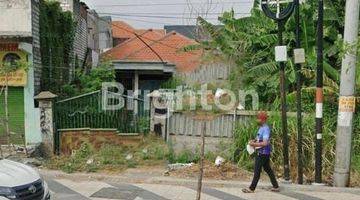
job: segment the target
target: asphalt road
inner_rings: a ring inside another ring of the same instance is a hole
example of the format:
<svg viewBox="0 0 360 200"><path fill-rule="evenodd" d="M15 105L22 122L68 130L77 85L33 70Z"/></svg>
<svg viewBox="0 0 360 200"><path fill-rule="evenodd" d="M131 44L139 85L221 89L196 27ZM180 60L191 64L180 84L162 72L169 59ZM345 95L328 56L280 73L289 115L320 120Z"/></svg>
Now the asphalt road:
<svg viewBox="0 0 360 200"><path fill-rule="evenodd" d="M179 185L159 183L161 184L151 183L133 183L129 178L129 181L113 182L93 180L77 180L75 175L71 179L65 178L45 178L47 181L52 193L52 199L61 200L105 200L110 199L133 200L164 200L171 199L184 200L195 199L196 195L196 184L183 184ZM202 199L215 200L221 199L226 200L291 200L295 199L312 200L337 200L341 199L354 200L360 200L360 193L356 190L334 190L330 189L325 191L323 190L312 190L296 189L296 185L290 189L283 189L280 193L268 192L265 187L259 187L255 193L251 194L243 194L241 191L241 187L235 185L232 187L226 186L222 187L218 186L208 186L205 185L202 191Z"/></svg>

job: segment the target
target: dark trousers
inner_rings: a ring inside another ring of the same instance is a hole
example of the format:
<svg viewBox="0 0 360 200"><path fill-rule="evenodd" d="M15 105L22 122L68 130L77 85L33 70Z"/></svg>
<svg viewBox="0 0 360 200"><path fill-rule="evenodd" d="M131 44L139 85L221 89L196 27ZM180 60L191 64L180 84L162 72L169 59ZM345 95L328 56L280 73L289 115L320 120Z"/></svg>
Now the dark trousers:
<svg viewBox="0 0 360 200"><path fill-rule="evenodd" d="M278 188L279 186L277 182L276 178L273 171L270 166L270 155L262 155L260 154L256 156L255 163L254 175L250 188L251 190L255 190L256 187L260 178L262 168L263 168L270 178L272 184L274 188Z"/></svg>

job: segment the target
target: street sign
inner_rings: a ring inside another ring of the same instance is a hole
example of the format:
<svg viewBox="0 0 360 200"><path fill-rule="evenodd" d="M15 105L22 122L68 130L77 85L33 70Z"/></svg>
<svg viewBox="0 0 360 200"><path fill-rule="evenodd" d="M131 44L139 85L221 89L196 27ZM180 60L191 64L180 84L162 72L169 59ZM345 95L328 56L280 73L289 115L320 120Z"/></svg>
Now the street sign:
<svg viewBox="0 0 360 200"><path fill-rule="evenodd" d="M299 49L294 49L294 60L295 64L301 64L305 63L305 50L302 48L297 48Z"/></svg>
<svg viewBox="0 0 360 200"><path fill-rule="evenodd" d="M276 46L275 49L275 58L276 62L286 62L287 60L287 46Z"/></svg>

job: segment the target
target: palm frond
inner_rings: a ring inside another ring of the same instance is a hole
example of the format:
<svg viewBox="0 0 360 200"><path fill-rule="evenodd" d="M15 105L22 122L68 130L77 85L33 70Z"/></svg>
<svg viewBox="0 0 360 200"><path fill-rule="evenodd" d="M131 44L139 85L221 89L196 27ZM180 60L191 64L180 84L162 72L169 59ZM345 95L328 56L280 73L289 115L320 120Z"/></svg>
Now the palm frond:
<svg viewBox="0 0 360 200"><path fill-rule="evenodd" d="M199 23L203 28L204 30L205 28L205 31L209 33L212 38L217 38L219 34L219 29L215 28L217 27L211 23L207 21L203 18L202 17L198 17L197 19Z"/></svg>
<svg viewBox="0 0 360 200"><path fill-rule="evenodd" d="M248 71L248 72L259 76L263 75L267 75L275 73L278 69L277 64L274 60L273 62L262 63L262 64L255 66L251 67Z"/></svg>
<svg viewBox="0 0 360 200"><path fill-rule="evenodd" d="M323 65L324 72L325 72L327 76L336 82L340 81L339 80L339 71L337 70L333 67L327 62L325 61Z"/></svg>

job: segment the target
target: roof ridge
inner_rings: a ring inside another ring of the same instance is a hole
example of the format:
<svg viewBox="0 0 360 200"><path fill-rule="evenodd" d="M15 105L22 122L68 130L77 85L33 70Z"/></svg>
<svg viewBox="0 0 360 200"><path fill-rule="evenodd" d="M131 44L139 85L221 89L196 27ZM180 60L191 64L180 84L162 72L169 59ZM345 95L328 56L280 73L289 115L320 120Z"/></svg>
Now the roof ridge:
<svg viewBox="0 0 360 200"><path fill-rule="evenodd" d="M175 35L179 35L185 38L186 39L192 40L191 39L186 37L181 34L176 32L177 31L171 31L161 38L159 40L153 41L149 44L147 45L152 46L154 44L161 43L159 44L166 45L162 43L161 42L161 41L171 36L177 34ZM149 48L146 46L138 50L131 53L125 57L123 58L127 59L128 57L140 52L143 51L143 50ZM169 46L172 48L178 49L177 47L173 47ZM196 42L195 40L192 41Z"/></svg>
<svg viewBox="0 0 360 200"><path fill-rule="evenodd" d="M125 59L134 54L135 53L139 52L143 49L146 48L150 48L146 45L150 45L149 46L154 43L150 43L148 44L147 44L143 47L137 50L132 52L124 57L124 59ZM139 35L140 38L142 38L140 37L146 33L151 32L152 32L160 36L161 36L163 35L155 31L152 30L154 29L148 29L148 30L143 33L144 34ZM142 40L137 37L136 36L133 38L131 39L137 39L141 41L143 43L144 43ZM147 39L154 42L154 41L147 38L143 38L146 39ZM157 54L153 52L155 55ZM160 40L163 38L158 39ZM158 41L157 39L156 41Z"/></svg>
<svg viewBox="0 0 360 200"><path fill-rule="evenodd" d="M132 41L136 39L138 39L138 37L133 33L136 36L134 37L133 37L121 43L116 46L105 52L104 52L105 54L103 55L107 55L107 54L112 52L113 51L114 51L119 48L120 48L124 45L127 44ZM147 30L140 34L136 34L140 37L147 33L151 31L149 28L148 30Z"/></svg>
<svg viewBox="0 0 360 200"><path fill-rule="evenodd" d="M134 30L136 29L133 27L133 26L126 22L122 20L118 20L114 21L111 21L111 24L116 23L121 23L125 25Z"/></svg>
<svg viewBox="0 0 360 200"><path fill-rule="evenodd" d="M184 35L174 30L171 31L167 34L172 34L177 33L175 34L181 37L190 41L196 42L197 41Z"/></svg>
<svg viewBox="0 0 360 200"><path fill-rule="evenodd" d="M147 45L152 46L154 44L159 42L172 35L173 34L168 33L170 34L167 34L161 38L155 41L153 41L149 44ZM131 52L130 54L124 57L124 59L126 59L131 56L144 50L148 48L147 46L144 47L139 49L139 50ZM155 54L154 52L151 53Z"/></svg>

